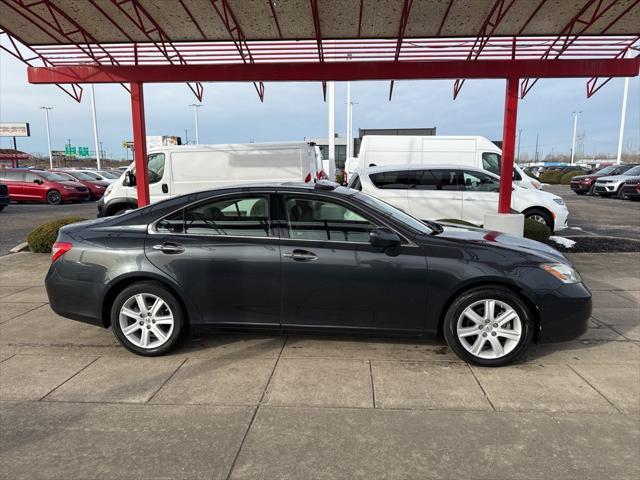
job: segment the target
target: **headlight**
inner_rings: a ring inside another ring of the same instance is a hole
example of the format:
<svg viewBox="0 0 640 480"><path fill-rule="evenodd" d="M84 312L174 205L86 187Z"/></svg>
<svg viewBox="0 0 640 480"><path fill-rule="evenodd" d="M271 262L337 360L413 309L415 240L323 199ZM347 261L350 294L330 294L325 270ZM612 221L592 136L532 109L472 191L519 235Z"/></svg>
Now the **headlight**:
<svg viewBox="0 0 640 480"><path fill-rule="evenodd" d="M97 188L95 189L101 190L99 189L103 189L106 187L99 185L94 186Z"/></svg>
<svg viewBox="0 0 640 480"><path fill-rule="evenodd" d="M544 264L540 265L542 269L549 273L564 283L581 283L581 278L577 271L570 266L565 264L559 263L554 263L552 264Z"/></svg>
<svg viewBox="0 0 640 480"><path fill-rule="evenodd" d="M112 185L111 185L107 187L104 193L104 196L108 196L111 193L112 189Z"/></svg>
<svg viewBox="0 0 640 480"><path fill-rule="evenodd" d="M553 198L554 202L558 204L559 205L564 206L565 204L564 200L561 198Z"/></svg>

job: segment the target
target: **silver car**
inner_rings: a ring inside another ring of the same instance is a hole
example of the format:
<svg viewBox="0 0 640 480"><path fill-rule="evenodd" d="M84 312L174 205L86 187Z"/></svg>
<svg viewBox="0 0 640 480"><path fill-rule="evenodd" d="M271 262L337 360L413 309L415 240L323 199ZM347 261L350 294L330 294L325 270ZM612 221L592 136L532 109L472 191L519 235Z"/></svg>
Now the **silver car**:
<svg viewBox="0 0 640 480"><path fill-rule="evenodd" d="M624 174L618 175L601 177L596 180L595 188L594 190L596 194L605 197L609 197L614 195L621 199L625 199L625 194L622 187L626 180L630 179L631 177L640 176L640 165L637 165L628 170Z"/></svg>

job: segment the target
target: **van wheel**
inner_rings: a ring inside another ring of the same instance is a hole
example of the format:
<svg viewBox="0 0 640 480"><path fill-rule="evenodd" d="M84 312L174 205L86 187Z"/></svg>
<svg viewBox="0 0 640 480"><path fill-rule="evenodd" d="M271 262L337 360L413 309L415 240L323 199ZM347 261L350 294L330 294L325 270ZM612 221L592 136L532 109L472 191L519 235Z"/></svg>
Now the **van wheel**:
<svg viewBox="0 0 640 480"><path fill-rule="evenodd" d="M553 233L554 224L553 226L553 221L550 215L544 210L536 208L525 210L524 214L526 219L530 219L540 223L545 224Z"/></svg>
<svg viewBox="0 0 640 480"><path fill-rule="evenodd" d="M46 199L47 203L51 205L58 205L62 203L62 198L61 193L57 190L54 189L47 192Z"/></svg>
<svg viewBox="0 0 640 480"><path fill-rule="evenodd" d="M179 339L186 321L183 311L179 302L171 292L159 282L151 281L142 281L134 284L124 289L116 298L111 308L111 324L116 339L127 349L139 355L146 356L158 356L166 353L173 348Z"/></svg>
<svg viewBox="0 0 640 480"><path fill-rule="evenodd" d="M496 286L475 288L462 294L456 299L447 312L443 325L444 335L448 345L463 360L480 366L495 367L507 365L517 360L524 354L532 340L534 329L534 322L530 311L519 297L508 289Z"/></svg>

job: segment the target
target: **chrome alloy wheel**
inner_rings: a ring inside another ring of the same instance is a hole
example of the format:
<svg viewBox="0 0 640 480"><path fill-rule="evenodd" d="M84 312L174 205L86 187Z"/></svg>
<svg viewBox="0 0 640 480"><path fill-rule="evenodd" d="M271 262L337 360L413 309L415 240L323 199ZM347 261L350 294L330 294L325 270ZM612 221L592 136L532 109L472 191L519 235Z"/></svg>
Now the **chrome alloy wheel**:
<svg viewBox="0 0 640 480"><path fill-rule="evenodd" d="M527 217L528 218L544 225L547 225L546 219L541 215L539 214L534 214Z"/></svg>
<svg viewBox="0 0 640 480"><path fill-rule="evenodd" d="M158 296L147 293L141 293L133 296L125 301L119 313L119 325L122 332L128 340L135 346L146 349L152 349L162 346L170 337L174 328L174 316L167 303Z"/></svg>
<svg viewBox="0 0 640 480"><path fill-rule="evenodd" d="M523 332L522 323L517 312L505 302L492 299L483 299L475 302L468 306L460 315L457 321L456 334L463 348L473 355L485 359L498 359L512 352L520 342Z"/></svg>

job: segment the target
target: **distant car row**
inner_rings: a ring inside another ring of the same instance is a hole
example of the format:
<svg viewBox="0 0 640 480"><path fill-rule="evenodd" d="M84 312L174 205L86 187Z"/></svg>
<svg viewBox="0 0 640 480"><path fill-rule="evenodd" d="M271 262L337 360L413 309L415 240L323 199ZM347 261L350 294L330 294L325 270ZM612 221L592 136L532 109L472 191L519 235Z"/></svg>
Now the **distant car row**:
<svg viewBox="0 0 640 480"><path fill-rule="evenodd" d="M605 197L610 197L614 196L621 199L627 199L636 200L640 199L640 165L636 164L619 165L609 166L589 175L582 175L573 177L571 181L571 189L579 195L583 195L587 194Z"/></svg>
<svg viewBox="0 0 640 480"><path fill-rule="evenodd" d="M101 199L108 185L116 181L119 176L120 172L67 169L53 170L23 169L17 168L15 169L0 169L0 212L10 201L23 202L35 202L56 205L66 202L77 202Z"/></svg>

